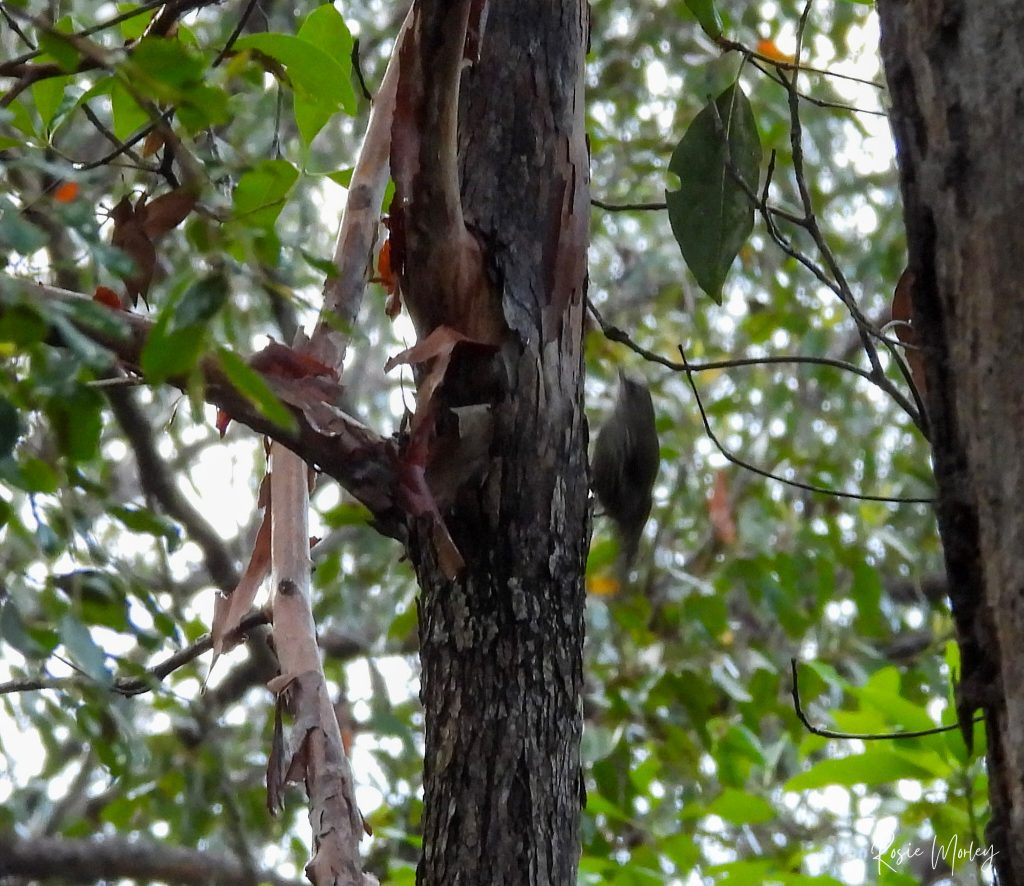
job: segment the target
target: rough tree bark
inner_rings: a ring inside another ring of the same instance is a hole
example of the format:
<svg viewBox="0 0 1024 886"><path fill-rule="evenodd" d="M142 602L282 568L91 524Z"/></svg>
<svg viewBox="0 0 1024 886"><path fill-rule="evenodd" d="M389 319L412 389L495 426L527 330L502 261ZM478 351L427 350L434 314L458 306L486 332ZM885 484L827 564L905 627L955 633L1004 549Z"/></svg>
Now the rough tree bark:
<svg viewBox="0 0 1024 886"><path fill-rule="evenodd" d="M938 516L961 652L958 709L966 735L976 709L986 715L992 820L988 834L996 849L995 863L1002 883L1024 882L1024 460L1024 302L1021 297L1024 256L1024 165L1024 6L1017 0L879 0L883 58L894 105L892 117L900 164L913 291L913 323L923 343L935 474L939 490Z"/></svg>
<svg viewBox="0 0 1024 886"><path fill-rule="evenodd" d="M588 154L584 130L583 81L588 15L586 0L418 0L400 54L390 160L396 189L391 211L391 255L420 341L401 360L417 364L417 410L408 433L397 441L381 436L339 410L340 388L331 378L288 378L251 364L293 412L295 429L273 425L230 381L214 356L200 364L207 400L337 480L372 511L378 529L406 542L421 585L420 626L425 737L423 852L417 881L425 886L512 884L516 886L568 886L576 881L582 784L580 766L584 569L590 529L582 350L589 212ZM80 322L78 329L136 372L153 324L138 315L118 312L101 325ZM328 288L327 309L353 318L364 265L356 262L352 279ZM82 304L87 296L36 283L4 278L38 303ZM344 342L326 340L318 329L313 350L334 366L343 356ZM375 216L377 197L353 187L351 210ZM368 253L370 239L348 238L343 230L338 255ZM287 667L289 681L311 669L300 662ZM307 553L304 541L294 558L302 571ZM278 575L281 592L296 580Z"/></svg>
<svg viewBox="0 0 1024 886"><path fill-rule="evenodd" d="M582 334L588 222L588 162L583 123L583 67L588 9L582 0L510 0L445 2L422 0L416 40L403 62L391 155L397 192L392 207L392 239L404 295L422 341L441 326L482 344L454 350L444 383L432 398L432 441L426 469L448 530L466 566L454 577L438 552L436 527L426 516L413 527L409 548L420 582L421 694L426 716L422 884L574 884L578 860L584 564L589 533L586 427L582 406Z"/></svg>

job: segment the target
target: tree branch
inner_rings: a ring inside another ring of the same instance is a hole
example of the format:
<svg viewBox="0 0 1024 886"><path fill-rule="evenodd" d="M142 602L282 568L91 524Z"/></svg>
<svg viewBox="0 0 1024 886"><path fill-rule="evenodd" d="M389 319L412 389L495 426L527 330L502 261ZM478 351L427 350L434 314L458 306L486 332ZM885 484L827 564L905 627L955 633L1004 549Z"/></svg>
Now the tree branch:
<svg viewBox="0 0 1024 886"><path fill-rule="evenodd" d="M336 274L327 278L324 285L322 311L310 343L310 350L320 361L341 372L343 365L349 331L354 325L362 300L367 280L383 197L390 175L391 133L399 75L399 58L411 27L413 16L411 7L399 34L369 119L361 150L353 171L333 258Z"/></svg>
<svg viewBox="0 0 1024 886"><path fill-rule="evenodd" d="M234 420L287 446L309 463L336 480L371 511L376 529L401 541L405 536L404 513L396 501L398 447L393 439L383 437L323 399L325 395L339 396L341 387L326 383L319 386L316 398L306 383L309 379L288 379L263 372L263 379L288 406L295 420L295 430L284 429L270 421L229 381L215 357L205 357L198 368L205 384L204 395L207 402L225 411ZM88 339L110 351L124 366L136 371L153 324L149 320L129 312L111 312L102 328L81 318L102 307L81 294L0 274L0 282L26 294L35 305L66 306L61 313ZM190 389L189 378L169 378L168 383L184 392Z"/></svg>
<svg viewBox="0 0 1024 886"><path fill-rule="evenodd" d="M250 873L238 858L228 853L216 853L178 847L161 842L111 837L95 840L42 837L20 839L10 832L0 831L0 877L15 876L43 879L55 878L65 882L85 883L126 878L138 881L156 881L187 886L243 886L259 886L264 883L280 886L303 886L304 882L281 877L269 869Z"/></svg>

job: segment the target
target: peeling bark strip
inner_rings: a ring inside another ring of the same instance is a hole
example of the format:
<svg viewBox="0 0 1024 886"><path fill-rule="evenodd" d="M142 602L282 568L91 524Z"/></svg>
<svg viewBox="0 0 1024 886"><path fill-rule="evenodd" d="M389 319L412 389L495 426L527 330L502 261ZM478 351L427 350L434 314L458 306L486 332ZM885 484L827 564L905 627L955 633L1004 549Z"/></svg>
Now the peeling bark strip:
<svg viewBox="0 0 1024 886"><path fill-rule="evenodd" d="M883 56L894 108L893 123L900 162L913 289L913 325L923 339L936 478L940 495L937 509L961 654L958 712L963 725L979 707L986 715L992 818L988 839L995 842L995 862L1001 882L1024 883L1024 461L1024 305L1020 270L1024 249L1024 176L1021 172L1024 136L1024 6L1017 0L879 0Z"/></svg>
<svg viewBox="0 0 1024 886"><path fill-rule="evenodd" d="M504 327L499 304L488 279L483 248L476 234L467 228L460 193L458 145L460 86L465 66L466 39L475 0L460 0L449 4L419 3L414 7L413 39L403 44L392 137L392 173L397 187L391 211L392 257L412 320L421 339L440 325L447 325L471 338L496 345L502 340Z"/></svg>
<svg viewBox="0 0 1024 886"><path fill-rule="evenodd" d="M589 207L587 157L583 123L583 67L588 11L582 0L419 1L414 39L403 53L393 131L392 168L397 187L392 220L393 260L421 342L441 326L474 341L454 348L442 381L433 363L418 374L419 384L429 386L434 436L430 444L427 480L465 565L454 580L446 579L428 518L411 519L410 554L420 581L421 697L425 708L424 848L416 879L421 886L506 884L564 886L575 882L578 859L584 563L589 535L585 421L582 410L582 328ZM476 476L446 483L458 461L479 465ZM467 455L470 435L487 442Z"/></svg>
<svg viewBox="0 0 1024 886"><path fill-rule="evenodd" d="M271 534L273 638L283 674L270 683L279 700L274 739L268 767L268 803L272 811L279 807L284 783L303 781L309 801L309 818L313 836L314 855L305 869L312 886L375 886L377 879L362 872L358 847L363 828L356 802L352 773L344 751L340 729L327 688L318 649L311 604L308 517L308 468L300 457L276 443L271 447L270 496ZM285 741L279 720L282 701L295 717L290 736Z"/></svg>

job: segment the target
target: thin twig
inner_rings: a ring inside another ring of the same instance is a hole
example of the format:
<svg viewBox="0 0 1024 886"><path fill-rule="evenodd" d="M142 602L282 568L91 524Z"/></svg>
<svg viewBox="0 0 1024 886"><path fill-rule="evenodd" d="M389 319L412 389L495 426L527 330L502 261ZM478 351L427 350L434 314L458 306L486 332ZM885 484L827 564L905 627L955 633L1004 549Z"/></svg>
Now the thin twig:
<svg viewBox="0 0 1024 886"><path fill-rule="evenodd" d="M857 114L864 114L889 118L886 111L858 107L834 101L817 98L805 92L799 92L800 99L818 107L839 110ZM767 65L755 57L750 59L750 64L755 68L777 84L786 86L778 74L770 70ZM777 68L780 63L772 61L773 66ZM807 71L806 67L801 70Z"/></svg>
<svg viewBox="0 0 1024 886"><path fill-rule="evenodd" d="M362 70L360 56L360 41L357 37L353 43L351 54L351 64L361 91L365 99L372 105L374 99L372 94L368 88Z"/></svg>
<svg viewBox="0 0 1024 886"><path fill-rule="evenodd" d="M795 712L802 725L811 733L818 736L833 739L870 741L879 740L894 740L918 738L959 730L961 726L957 723L921 730L880 733L859 733L841 732L812 725L803 711L799 689L797 659L791 658L792 687L791 692ZM979 723L984 721L984 715L978 715L972 722Z"/></svg>
<svg viewBox="0 0 1024 886"><path fill-rule="evenodd" d="M658 211L667 209L667 205L664 201L658 202L647 202L616 204L592 197L590 201L591 205L609 211L617 212L622 211Z"/></svg>
<svg viewBox="0 0 1024 886"><path fill-rule="evenodd" d="M218 67L224 60L230 52L242 32L257 4L258 0L248 0L247 4L228 39L211 64L213 68Z"/></svg>
<svg viewBox="0 0 1024 886"><path fill-rule="evenodd" d="M775 167L775 152L771 154L764 188L760 196L744 178L734 164L724 126L714 102L709 103L717 133L722 141L726 168L764 220L770 236L785 253L805 266L817 279L837 296L851 314L857 328L859 338L871 365L872 381L886 393L904 410L927 439L927 421L919 394L912 384L913 403L887 378L881 366L872 339L881 340L890 353L895 355L898 366L906 378L907 370L897 356L900 343L886 339L861 312L847 281L818 224L804 174L802 151L802 132L800 124L798 99L790 88L791 136L795 179L800 193L803 213L802 217L770 206L767 201L771 181ZM784 218L808 232L829 268L831 277L815 262L798 250L781 233L775 223L774 217Z"/></svg>
<svg viewBox="0 0 1024 886"><path fill-rule="evenodd" d="M903 497L885 496L848 492L792 480L752 464L739 457L725 447L715 434L712 428L693 376L688 366L682 345L679 349L686 370L686 376L694 396L707 435L723 457L735 465L763 477L813 493L862 501L871 501L902 504L934 504L934 497Z"/></svg>
<svg viewBox="0 0 1024 886"><path fill-rule="evenodd" d="M212 649L212 637L207 634L147 670L144 677L117 677L108 688L111 692L127 697L135 696L151 691L170 674ZM98 685L96 681L79 672L78 676L66 677L31 678L0 683L0 695L48 689L65 689L86 684ZM255 628L269 623L269 613L259 609L244 617L232 635L242 637Z"/></svg>
<svg viewBox="0 0 1024 886"><path fill-rule="evenodd" d="M717 43L725 51L736 51L748 59L788 70L794 70L798 69L802 72L845 80L872 87L881 91L885 89L884 84L868 79L840 72L815 67L803 66L797 61L790 62L768 56L751 49L743 44L735 41L723 39Z"/></svg>
<svg viewBox="0 0 1024 886"><path fill-rule="evenodd" d="M147 124L109 153L95 160L76 164L77 171L87 171L107 165L121 155L129 151L137 144L142 141L156 128L156 124L151 122ZM163 114L164 121L169 124L174 112L171 108Z"/></svg>
<svg viewBox="0 0 1024 886"><path fill-rule="evenodd" d="M32 51L29 55L30 57L39 51L32 41L22 30L17 22L9 13L5 3L0 3L0 12L7 24L11 29Z"/></svg>
<svg viewBox="0 0 1024 886"><path fill-rule="evenodd" d="M144 161L129 147L125 147L119 138L103 123L92 109L88 102L84 102L81 107L86 117L101 134L117 148L122 150L120 152L125 154L135 163L141 165Z"/></svg>
<svg viewBox="0 0 1024 886"><path fill-rule="evenodd" d="M889 396L893 396L893 389L887 378L879 379L874 373L863 369L850 362L834 358L799 355L769 356L757 358L733 358L726 360L684 364L664 357L640 345L625 331L607 321L588 297L588 308L607 339L625 345L646 360L676 371L696 372L756 365L791 364L817 365L830 367L851 373L867 381ZM901 362L901 370L909 372L900 354L896 352L894 356ZM911 419L917 424L914 412L904 408ZM919 394L914 386L913 393L920 404ZM926 428L919 427L927 440ZM904 405L897 399L899 405Z"/></svg>
<svg viewBox="0 0 1024 886"><path fill-rule="evenodd" d="M885 391L871 373L847 361L834 358L803 355L791 355L737 358L699 363L684 363L666 358L641 346L624 330L608 322L593 303L588 298L588 308L608 340L623 344L649 362L655 363L678 372L697 372L760 365L783 365L800 364L826 366L848 372L860 377Z"/></svg>

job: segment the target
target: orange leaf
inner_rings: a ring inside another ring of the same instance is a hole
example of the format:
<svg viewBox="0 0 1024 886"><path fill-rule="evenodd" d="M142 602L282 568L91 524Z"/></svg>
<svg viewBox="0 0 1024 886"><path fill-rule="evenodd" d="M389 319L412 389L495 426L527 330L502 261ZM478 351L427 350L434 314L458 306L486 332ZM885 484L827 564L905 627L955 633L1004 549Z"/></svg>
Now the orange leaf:
<svg viewBox="0 0 1024 886"><path fill-rule="evenodd" d="M218 409L216 414L215 427L222 439L225 435L231 421L231 417L224 409Z"/></svg>
<svg viewBox="0 0 1024 886"><path fill-rule="evenodd" d="M123 307L120 295L111 288L104 286L97 286L93 296L93 300L116 310L122 310Z"/></svg>
<svg viewBox="0 0 1024 886"><path fill-rule="evenodd" d="M782 52L772 39L760 39L756 46L756 52L765 58L786 64L795 64L795 56Z"/></svg>
<svg viewBox="0 0 1024 886"><path fill-rule="evenodd" d="M141 152L143 157L150 157L157 153L164 144L164 139L162 134L157 130L153 130L145 138Z"/></svg>
<svg viewBox="0 0 1024 886"><path fill-rule="evenodd" d="M616 594L620 591L621 587L619 580L612 576L602 574L586 578L586 588L587 592L595 596L612 596Z"/></svg>
<svg viewBox="0 0 1024 886"><path fill-rule="evenodd" d="M725 472L719 469L715 475L712 493L708 500L708 512L714 535L719 542L729 545L734 544L737 539L737 532L732 513L729 497Z"/></svg>
<svg viewBox="0 0 1024 886"><path fill-rule="evenodd" d="M384 286L388 294L385 303L385 313L391 319L397 317L401 310L401 297L397 279L394 273L391 261L391 241L390 236L383 244L379 252L377 265L378 275L372 278L370 282L376 282Z"/></svg>
<svg viewBox="0 0 1024 886"><path fill-rule="evenodd" d="M66 181L58 185L54 191L53 196L56 201L63 204L71 203L78 197L80 190L79 186L76 182Z"/></svg>
<svg viewBox="0 0 1024 886"><path fill-rule="evenodd" d="M907 268L902 273L895 289L891 309L891 319L895 324L893 328L898 339L907 346L904 353L914 384L923 399L926 395L926 372L923 352L920 348L920 336L912 324L912 294L915 281L914 274Z"/></svg>
<svg viewBox="0 0 1024 886"><path fill-rule="evenodd" d="M392 267L391 258L391 244L390 237L384 241L378 255L378 277L374 280L385 286L389 293L393 293L397 285Z"/></svg>
<svg viewBox="0 0 1024 886"><path fill-rule="evenodd" d="M902 341L908 341L914 337L914 332L909 327L912 322L912 306L911 297L914 281L914 276L907 267L901 275L895 289L891 307L891 320L898 324L895 328L896 335Z"/></svg>

